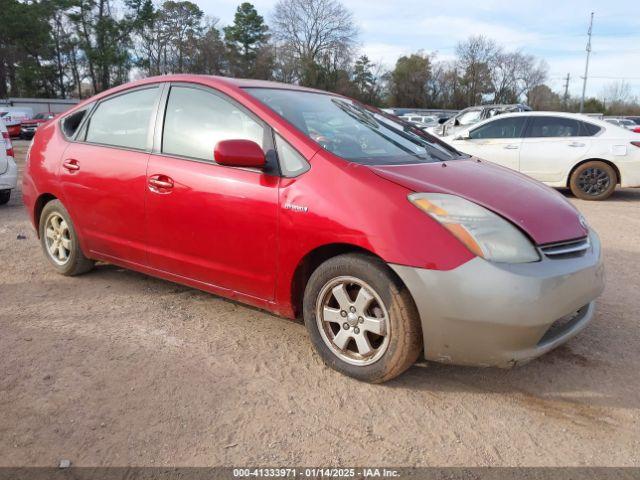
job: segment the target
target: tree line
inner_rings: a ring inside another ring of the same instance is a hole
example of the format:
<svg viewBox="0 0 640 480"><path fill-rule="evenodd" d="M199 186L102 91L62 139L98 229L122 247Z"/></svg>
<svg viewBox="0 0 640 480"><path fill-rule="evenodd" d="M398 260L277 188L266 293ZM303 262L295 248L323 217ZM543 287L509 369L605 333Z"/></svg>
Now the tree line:
<svg viewBox="0 0 640 480"><path fill-rule="evenodd" d="M174 73L196 73L273 80L313 87L348 95L369 104L385 106L459 109L482 103L509 103L528 102L532 107L575 110L578 101L553 92L547 85L548 67L544 61L518 51L507 51L494 41L483 36L472 36L457 45L454 59L446 61L422 51L400 57L390 72L358 51L358 28L352 13L338 0L279 0L269 15L269 23L248 1L240 4L230 25L222 26L217 18L206 15L197 4L187 0L167 0L160 4L150 0L0 0L0 97L19 97L84 98L135 78ZM638 102L629 96L628 87L608 104L589 98L586 110L603 112L613 106L627 109Z"/></svg>

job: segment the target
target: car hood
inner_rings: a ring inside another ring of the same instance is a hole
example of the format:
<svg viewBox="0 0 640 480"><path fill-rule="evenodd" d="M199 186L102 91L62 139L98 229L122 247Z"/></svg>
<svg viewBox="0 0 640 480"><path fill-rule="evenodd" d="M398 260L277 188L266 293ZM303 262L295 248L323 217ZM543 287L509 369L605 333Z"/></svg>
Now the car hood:
<svg viewBox="0 0 640 480"><path fill-rule="evenodd" d="M589 231L583 226L579 212L558 192L522 174L495 164L474 159L466 159L439 163L375 166L368 167L378 175L413 191L454 194L481 205L507 219L524 231L539 245L584 237Z"/></svg>

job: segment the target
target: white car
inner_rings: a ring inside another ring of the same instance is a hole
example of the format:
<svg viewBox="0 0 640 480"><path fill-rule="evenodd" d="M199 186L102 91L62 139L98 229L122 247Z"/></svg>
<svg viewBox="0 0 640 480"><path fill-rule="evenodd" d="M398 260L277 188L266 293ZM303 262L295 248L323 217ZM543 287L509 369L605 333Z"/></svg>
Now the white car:
<svg viewBox="0 0 640 480"><path fill-rule="evenodd" d="M638 134L600 120L582 115L556 112L523 112L500 115L460 131L442 139L462 152L514 169L553 187L569 187L576 197L589 200L602 200L611 195L618 183L623 187L640 187L640 138Z"/></svg>
<svg viewBox="0 0 640 480"><path fill-rule="evenodd" d="M15 189L17 185L17 167L14 158L14 154L12 144L6 127L3 122L0 121L0 133L1 137L0 144L0 205L8 203L11 195L11 190Z"/></svg>
<svg viewBox="0 0 640 480"><path fill-rule="evenodd" d="M628 119L616 118L604 118L604 122L605 121L614 125L616 125L629 130L633 130L637 128L639 126L633 121Z"/></svg>
<svg viewBox="0 0 640 480"><path fill-rule="evenodd" d="M400 118L406 121L417 124L422 128L426 127L430 127L438 125L438 119L436 116L428 115L414 115L409 114L400 116Z"/></svg>

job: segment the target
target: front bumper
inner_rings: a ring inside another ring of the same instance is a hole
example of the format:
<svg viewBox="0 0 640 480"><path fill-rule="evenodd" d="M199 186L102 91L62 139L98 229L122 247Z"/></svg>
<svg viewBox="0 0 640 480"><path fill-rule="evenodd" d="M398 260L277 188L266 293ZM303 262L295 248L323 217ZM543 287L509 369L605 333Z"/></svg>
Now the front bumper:
<svg viewBox="0 0 640 480"><path fill-rule="evenodd" d="M540 262L521 264L499 264L476 258L451 271L436 271L398 265L390 265L403 281L413 296L421 318L425 355L429 360L462 365L507 367L530 360L543 354L563 343L583 329L593 317L595 309L594 301L604 290L604 269L600 252L600 243L596 233L591 232L591 248L580 256L560 259L543 258Z"/></svg>
<svg viewBox="0 0 640 480"><path fill-rule="evenodd" d="M6 171L0 175L0 190L15 189L17 185L17 179L18 173L16 164L12 157L8 157L8 165Z"/></svg>

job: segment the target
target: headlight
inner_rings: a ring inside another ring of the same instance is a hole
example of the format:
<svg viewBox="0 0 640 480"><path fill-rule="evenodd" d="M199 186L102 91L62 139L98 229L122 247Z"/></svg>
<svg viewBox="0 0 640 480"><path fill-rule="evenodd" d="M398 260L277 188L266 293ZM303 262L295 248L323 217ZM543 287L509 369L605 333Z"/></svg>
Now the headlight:
<svg viewBox="0 0 640 480"><path fill-rule="evenodd" d="M522 263L538 261L540 257L532 244L519 229L506 220L482 206L455 195L432 193L414 193L408 197L413 204L439 222L464 244L472 253L487 260L497 262Z"/></svg>

